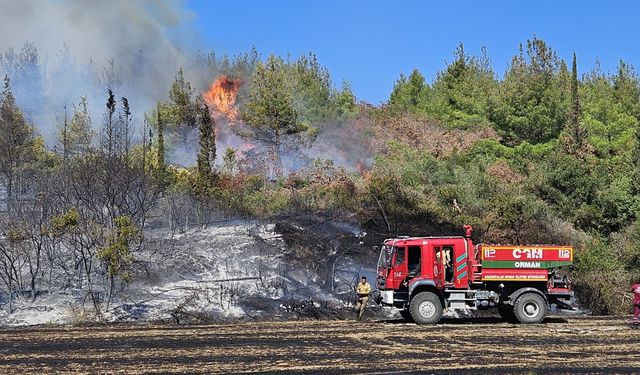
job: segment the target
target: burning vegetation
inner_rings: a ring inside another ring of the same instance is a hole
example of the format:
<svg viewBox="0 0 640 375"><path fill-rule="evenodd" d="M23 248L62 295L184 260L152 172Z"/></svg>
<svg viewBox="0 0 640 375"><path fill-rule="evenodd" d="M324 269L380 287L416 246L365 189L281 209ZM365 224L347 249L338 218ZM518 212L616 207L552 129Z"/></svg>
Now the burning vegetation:
<svg viewBox="0 0 640 375"><path fill-rule="evenodd" d="M237 103L238 94L242 84L242 80L238 79L235 79L225 75L220 75L210 86L208 90L201 95L212 112L216 121L221 120L225 120L230 123L237 123L239 120L239 111Z"/></svg>

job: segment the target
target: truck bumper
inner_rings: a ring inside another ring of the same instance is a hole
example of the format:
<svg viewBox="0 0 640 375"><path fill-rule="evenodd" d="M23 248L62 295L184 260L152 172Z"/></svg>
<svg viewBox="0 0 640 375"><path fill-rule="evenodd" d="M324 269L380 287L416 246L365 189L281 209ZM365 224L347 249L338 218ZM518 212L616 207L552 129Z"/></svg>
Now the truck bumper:
<svg viewBox="0 0 640 375"><path fill-rule="evenodd" d="M407 299L407 294L400 292L396 292L392 290L380 290L380 297L379 302L382 306L386 306L398 308L402 308L406 305Z"/></svg>
<svg viewBox="0 0 640 375"><path fill-rule="evenodd" d="M391 290L381 290L380 292L381 300L381 304L383 305L392 306L394 301L393 300L393 291Z"/></svg>

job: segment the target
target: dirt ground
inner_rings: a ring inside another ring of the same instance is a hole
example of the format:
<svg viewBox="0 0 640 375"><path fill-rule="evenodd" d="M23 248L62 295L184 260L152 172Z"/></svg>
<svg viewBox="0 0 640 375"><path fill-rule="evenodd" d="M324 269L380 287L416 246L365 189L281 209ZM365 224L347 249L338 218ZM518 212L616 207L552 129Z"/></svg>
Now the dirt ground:
<svg viewBox="0 0 640 375"><path fill-rule="evenodd" d="M424 373L534 373L538 374L559 373L640 373L640 330L631 329L624 318L549 318L541 325L519 325L504 323L497 318L451 319L434 326L419 326L398 321L376 322L316 321L267 322L196 326L117 326L73 328L0 329L0 374L57 373L333 373L347 374Z"/></svg>

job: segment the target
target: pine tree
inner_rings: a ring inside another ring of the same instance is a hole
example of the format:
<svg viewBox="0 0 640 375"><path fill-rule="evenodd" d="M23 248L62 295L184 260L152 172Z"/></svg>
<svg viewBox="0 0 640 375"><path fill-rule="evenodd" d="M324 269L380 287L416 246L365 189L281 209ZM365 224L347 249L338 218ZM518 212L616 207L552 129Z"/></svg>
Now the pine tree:
<svg viewBox="0 0 640 375"><path fill-rule="evenodd" d="M122 112L119 119L120 126L118 130L118 141L120 149L121 154L128 158L131 145L131 118L132 114L130 108L128 100L126 97L121 97L122 107Z"/></svg>
<svg viewBox="0 0 640 375"><path fill-rule="evenodd" d="M566 117L570 104L568 99L570 79L566 63L558 58L555 52L543 41L534 37L527 41L526 52L520 47L519 54L513 57L512 62L502 81L495 101L490 108L489 117L503 138L503 142L509 144L516 144L525 141L532 143L542 143L558 137L566 123Z"/></svg>
<svg viewBox="0 0 640 375"><path fill-rule="evenodd" d="M584 157L588 151L589 147L588 142L588 136L586 128L581 123L581 109L578 90L577 65L576 56L574 51L572 65L571 88L571 108L569 112L567 121L561 140L563 148L567 153L577 157Z"/></svg>
<svg viewBox="0 0 640 375"><path fill-rule="evenodd" d="M199 123L200 137L199 142L200 148L197 157L197 170L198 176L201 181L210 182L212 174L212 166L214 165L216 154L215 131L215 124L210 114L208 106L204 103L200 103L199 107L200 109L200 125Z"/></svg>
<svg viewBox="0 0 640 375"><path fill-rule="evenodd" d="M65 104L64 109L64 116L63 123L59 127L58 142L62 150L62 155L65 160L68 158L69 152L68 136L69 130L69 123L68 118L67 107Z"/></svg>
<svg viewBox="0 0 640 375"><path fill-rule="evenodd" d="M302 56L293 64L286 64L287 74L287 81L290 81L290 88L294 94L293 99L294 108L298 116L300 122L317 123L325 121L333 115L332 98L334 94L334 89L331 83L330 76L326 68L322 67L313 53Z"/></svg>
<svg viewBox="0 0 640 375"><path fill-rule="evenodd" d="M0 174L3 178L6 191L7 206L8 210L12 209L12 199L15 192L22 190L17 185L21 180L22 166L26 163L35 158L34 151L34 135L33 128L27 123L21 110L17 105L13 94L8 76L4 77L4 88L0 97Z"/></svg>
<svg viewBox="0 0 640 375"><path fill-rule="evenodd" d="M62 148L62 154L65 159L71 157L82 155L88 152L90 148L94 133L91 124L91 118L88 110L87 97L85 96L80 99L78 106L74 106L74 112L70 121L67 120L67 110L65 106L65 116L63 124L59 130L58 137L58 142Z"/></svg>
<svg viewBox="0 0 640 375"><path fill-rule="evenodd" d="M484 125L489 123L488 117L489 100L494 94L497 83L484 47L480 57L473 57L466 54L461 42L454 53L454 61L448 65L446 69L438 74L432 86L432 90L427 102L427 110L430 115L450 126L464 128L475 125Z"/></svg>
<svg viewBox="0 0 640 375"><path fill-rule="evenodd" d="M309 127L300 123L294 105L291 91L287 79L284 63L282 59L272 55L267 59L266 63L258 63L254 72L252 83L249 90L249 97L242 111L242 118L250 128L250 132L247 136L268 144L271 148L274 172L277 177L282 177L283 173L282 169L281 148L290 136L308 133Z"/></svg>
<svg viewBox="0 0 640 375"><path fill-rule="evenodd" d="M613 80L615 98L622 106L626 113L630 114L640 121L640 79L632 66L621 60L618 66L618 71Z"/></svg>
<svg viewBox="0 0 640 375"><path fill-rule="evenodd" d="M192 102L191 100L192 90L190 82L186 81L184 77L184 73L182 68L180 68L176 77L169 92L169 98L172 103L181 108L185 108L190 106ZM180 115L184 115L182 112Z"/></svg>
<svg viewBox="0 0 640 375"><path fill-rule="evenodd" d="M358 113L358 108L356 104L356 99L353 93L350 82L347 81L343 81L342 86L342 90L338 93L336 98L337 112L338 116L343 119L354 115Z"/></svg>
<svg viewBox="0 0 640 375"><path fill-rule="evenodd" d="M197 128L197 123L198 107L193 98L193 90L189 81L185 80L183 69L180 68L175 78L169 91L169 102L162 105L165 126L165 130L168 130L170 135L177 134L181 142L186 143L193 130Z"/></svg>
<svg viewBox="0 0 640 375"><path fill-rule="evenodd" d="M414 69L408 78L403 73L395 84L389 99L389 105L392 109L400 111L406 111L416 113L423 112L428 97L430 88L425 82L425 79L418 69Z"/></svg>
<svg viewBox="0 0 640 375"><path fill-rule="evenodd" d="M142 171L146 176L147 168L147 155L151 147L150 141L152 136L151 128L148 121L146 113L145 112L144 117L142 131L142 138L141 142L142 150L141 160Z"/></svg>
<svg viewBox="0 0 640 375"><path fill-rule="evenodd" d="M116 127L117 126L115 117L116 107L116 102L114 94L112 90L108 88L108 98L106 104L107 109L103 116L103 124L101 141L101 145L103 152L110 156L115 155L117 142L116 141L116 136L117 132Z"/></svg>
<svg viewBox="0 0 640 375"><path fill-rule="evenodd" d="M237 168L237 164L238 160L237 159L236 150L232 147L228 146L223 156L223 163L225 172L230 175L234 175Z"/></svg>

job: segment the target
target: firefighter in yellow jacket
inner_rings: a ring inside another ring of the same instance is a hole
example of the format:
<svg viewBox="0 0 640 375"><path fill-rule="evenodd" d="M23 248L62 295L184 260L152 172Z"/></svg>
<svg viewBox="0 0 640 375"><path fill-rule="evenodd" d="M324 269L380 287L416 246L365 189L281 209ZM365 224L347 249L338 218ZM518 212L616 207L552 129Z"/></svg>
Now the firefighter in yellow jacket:
<svg viewBox="0 0 640 375"><path fill-rule="evenodd" d="M372 289L365 276L363 276L360 282L356 285L356 290L358 301L355 307L357 315L358 321L362 316L366 307L370 293L371 293Z"/></svg>

